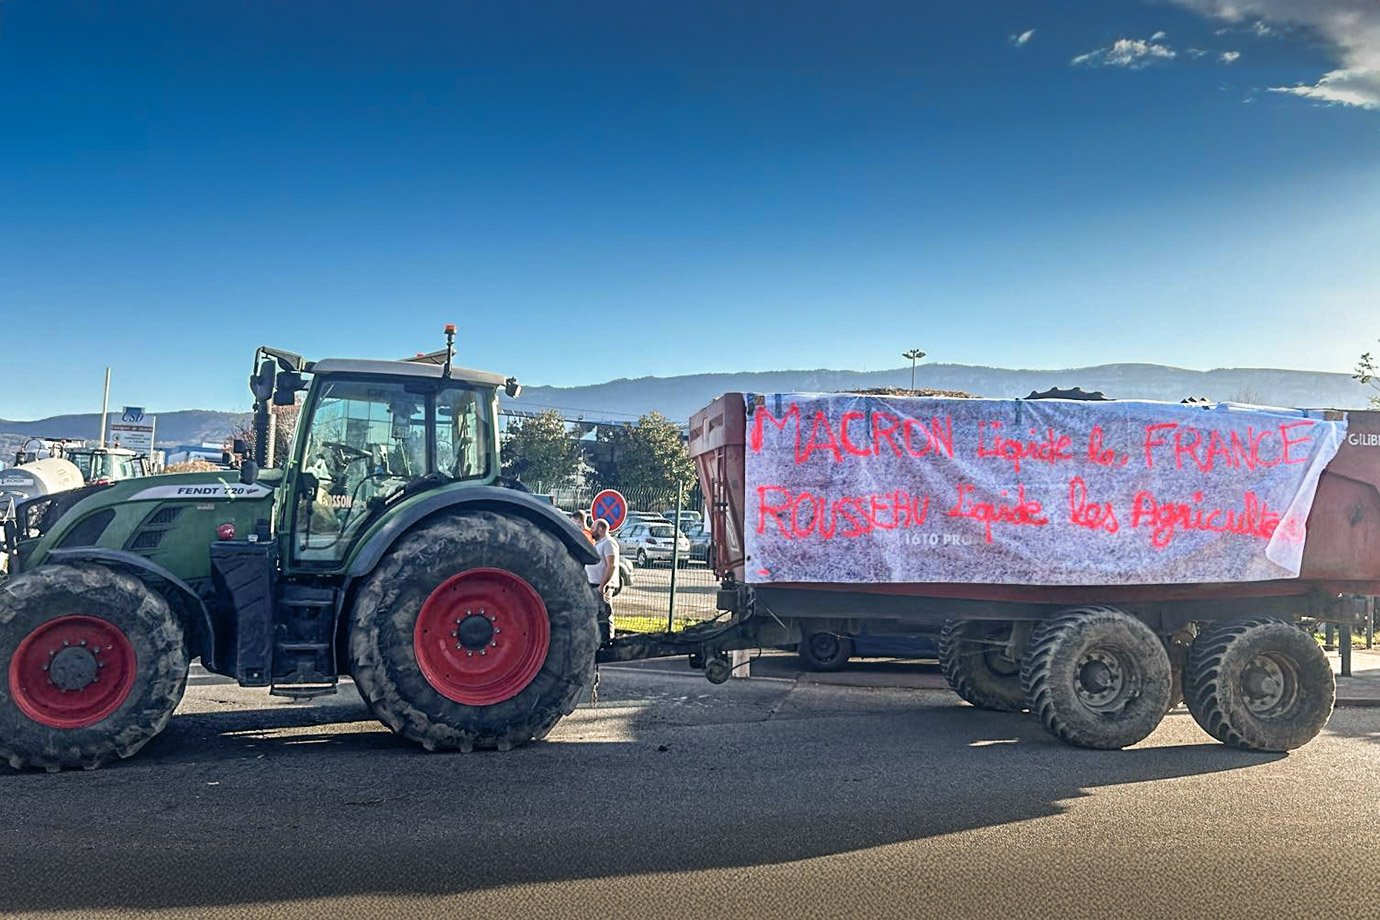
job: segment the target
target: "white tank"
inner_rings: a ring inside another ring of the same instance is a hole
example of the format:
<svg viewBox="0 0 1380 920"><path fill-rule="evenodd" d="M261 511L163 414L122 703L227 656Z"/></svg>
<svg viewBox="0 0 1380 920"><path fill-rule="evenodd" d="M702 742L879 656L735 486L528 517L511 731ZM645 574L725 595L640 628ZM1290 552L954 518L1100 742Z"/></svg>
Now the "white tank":
<svg viewBox="0 0 1380 920"><path fill-rule="evenodd" d="M0 472L0 505L8 505L12 499L15 504L32 499L84 486L84 480L78 468L68 460L57 458L46 458L23 464Z"/></svg>

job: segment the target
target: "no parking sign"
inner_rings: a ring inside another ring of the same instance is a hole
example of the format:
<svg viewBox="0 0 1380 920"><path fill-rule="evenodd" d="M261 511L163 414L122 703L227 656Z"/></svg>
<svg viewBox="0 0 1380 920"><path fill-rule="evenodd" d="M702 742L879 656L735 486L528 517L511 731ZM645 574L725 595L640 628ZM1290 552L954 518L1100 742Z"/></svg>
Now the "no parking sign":
<svg viewBox="0 0 1380 920"><path fill-rule="evenodd" d="M591 505L591 514L594 519L607 521L611 531L617 530L626 520L628 507L626 500L621 493L613 489L605 489L594 496Z"/></svg>

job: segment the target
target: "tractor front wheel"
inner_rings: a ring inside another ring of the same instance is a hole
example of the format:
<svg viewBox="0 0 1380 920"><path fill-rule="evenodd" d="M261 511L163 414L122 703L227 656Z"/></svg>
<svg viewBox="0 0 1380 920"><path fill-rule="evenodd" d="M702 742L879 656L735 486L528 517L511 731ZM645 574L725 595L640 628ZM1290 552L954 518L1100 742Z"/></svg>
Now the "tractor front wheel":
<svg viewBox="0 0 1380 920"><path fill-rule="evenodd" d="M52 771L75 767L93 769L118 758L131 756L165 727L184 692L189 665L182 626L162 597L131 576L97 565L50 565L14 577L0 596L0 662L6 669L0 690L0 759L17 769L42 768Z"/></svg>
<svg viewBox="0 0 1380 920"><path fill-rule="evenodd" d="M580 565L558 539L531 522L488 511L445 517L423 525L397 542L367 579L355 605L350 641L353 678L372 712L391 729L431 750L489 748L505 750L544 736L562 716L569 714L593 679L594 657L599 641L597 602Z"/></svg>

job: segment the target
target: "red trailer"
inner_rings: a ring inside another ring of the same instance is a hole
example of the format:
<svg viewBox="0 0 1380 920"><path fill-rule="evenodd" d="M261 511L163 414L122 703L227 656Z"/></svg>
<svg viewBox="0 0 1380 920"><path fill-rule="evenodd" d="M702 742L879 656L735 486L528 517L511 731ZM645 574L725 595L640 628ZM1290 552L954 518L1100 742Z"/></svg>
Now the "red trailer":
<svg viewBox="0 0 1380 920"><path fill-rule="evenodd" d="M1146 737L1181 696L1203 729L1227 744L1256 750L1289 750L1311 740L1328 721L1336 684L1326 657L1300 621L1354 622L1380 589L1380 412L1283 410L1263 415L1241 407L1213 406L1175 430L1188 407L1110 402L972 401L973 418L1021 419L1023 440L992 438L994 421L976 421L975 450L954 449L953 404L861 396L830 417L798 401L729 392L691 418L689 439L712 530L711 564L720 580L720 621L673 635L630 637L600 652L602 661L685 653L716 683L728 677L727 650L789 644L806 630L861 619L942 625L941 664L953 690L979 708L1033 711L1053 734L1071 744L1096 748L1122 748ZM951 478L999 469L1014 477L1006 504L976 502L977 484L957 482L957 504L920 504L914 493L825 498L820 491L852 461L865 482L879 481L882 460L943 485ZM1143 486L1115 524L1113 504L1087 501L1084 469L1101 463L1123 479L1200 476L1205 484L1180 504L1158 503ZM1060 527L1019 527L1034 523L1060 525L1076 552L1007 556L1007 570L1029 572L1019 580L994 581L980 564L954 570L952 560L999 558L1007 533L1013 547L1030 534L1056 534ZM804 513L777 498L789 488L757 481L770 439L779 440L780 477L810 479L818 487ZM1069 479L1068 504L1038 501L1026 494L1026 477L1045 470ZM1054 425L1036 430L1056 404L1062 421L1087 419L1093 436L1086 450ZM1259 497L1296 463L1295 502L1273 508ZM1239 480L1247 484L1246 507L1207 509L1211 491ZM951 542L921 528L897 535L922 519L970 529ZM1119 456L1101 422L1113 415L1127 445ZM1220 571L1230 577L1174 582L1174 572ZM1138 427L1136 412L1158 412L1172 420ZM815 573L840 557L848 564L831 580ZM929 565L944 576L935 580L902 580ZM1076 580L1099 566L1124 574ZM1193 550L1171 560L1172 538ZM1107 543L1082 543L1090 530Z"/></svg>

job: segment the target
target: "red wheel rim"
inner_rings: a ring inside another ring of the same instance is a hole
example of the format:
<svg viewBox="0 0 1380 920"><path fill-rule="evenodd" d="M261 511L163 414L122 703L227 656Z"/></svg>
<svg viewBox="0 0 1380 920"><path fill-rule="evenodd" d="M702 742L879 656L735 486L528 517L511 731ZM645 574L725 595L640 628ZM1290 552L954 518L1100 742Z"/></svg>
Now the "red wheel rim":
<svg viewBox="0 0 1380 920"><path fill-rule="evenodd" d="M19 644L9 664L9 690L17 706L29 719L51 728L76 729L91 726L109 716L125 702L133 686L137 668L137 656L125 633L107 620L89 616L74 615L55 618L34 629Z"/></svg>
<svg viewBox="0 0 1380 920"><path fill-rule="evenodd" d="M540 596L527 581L507 570L480 567L454 575L434 589L423 604L414 627L414 648L420 670L432 687L450 700L467 705L492 705L515 697L532 682L544 664L550 644L550 627L546 609Z"/></svg>

